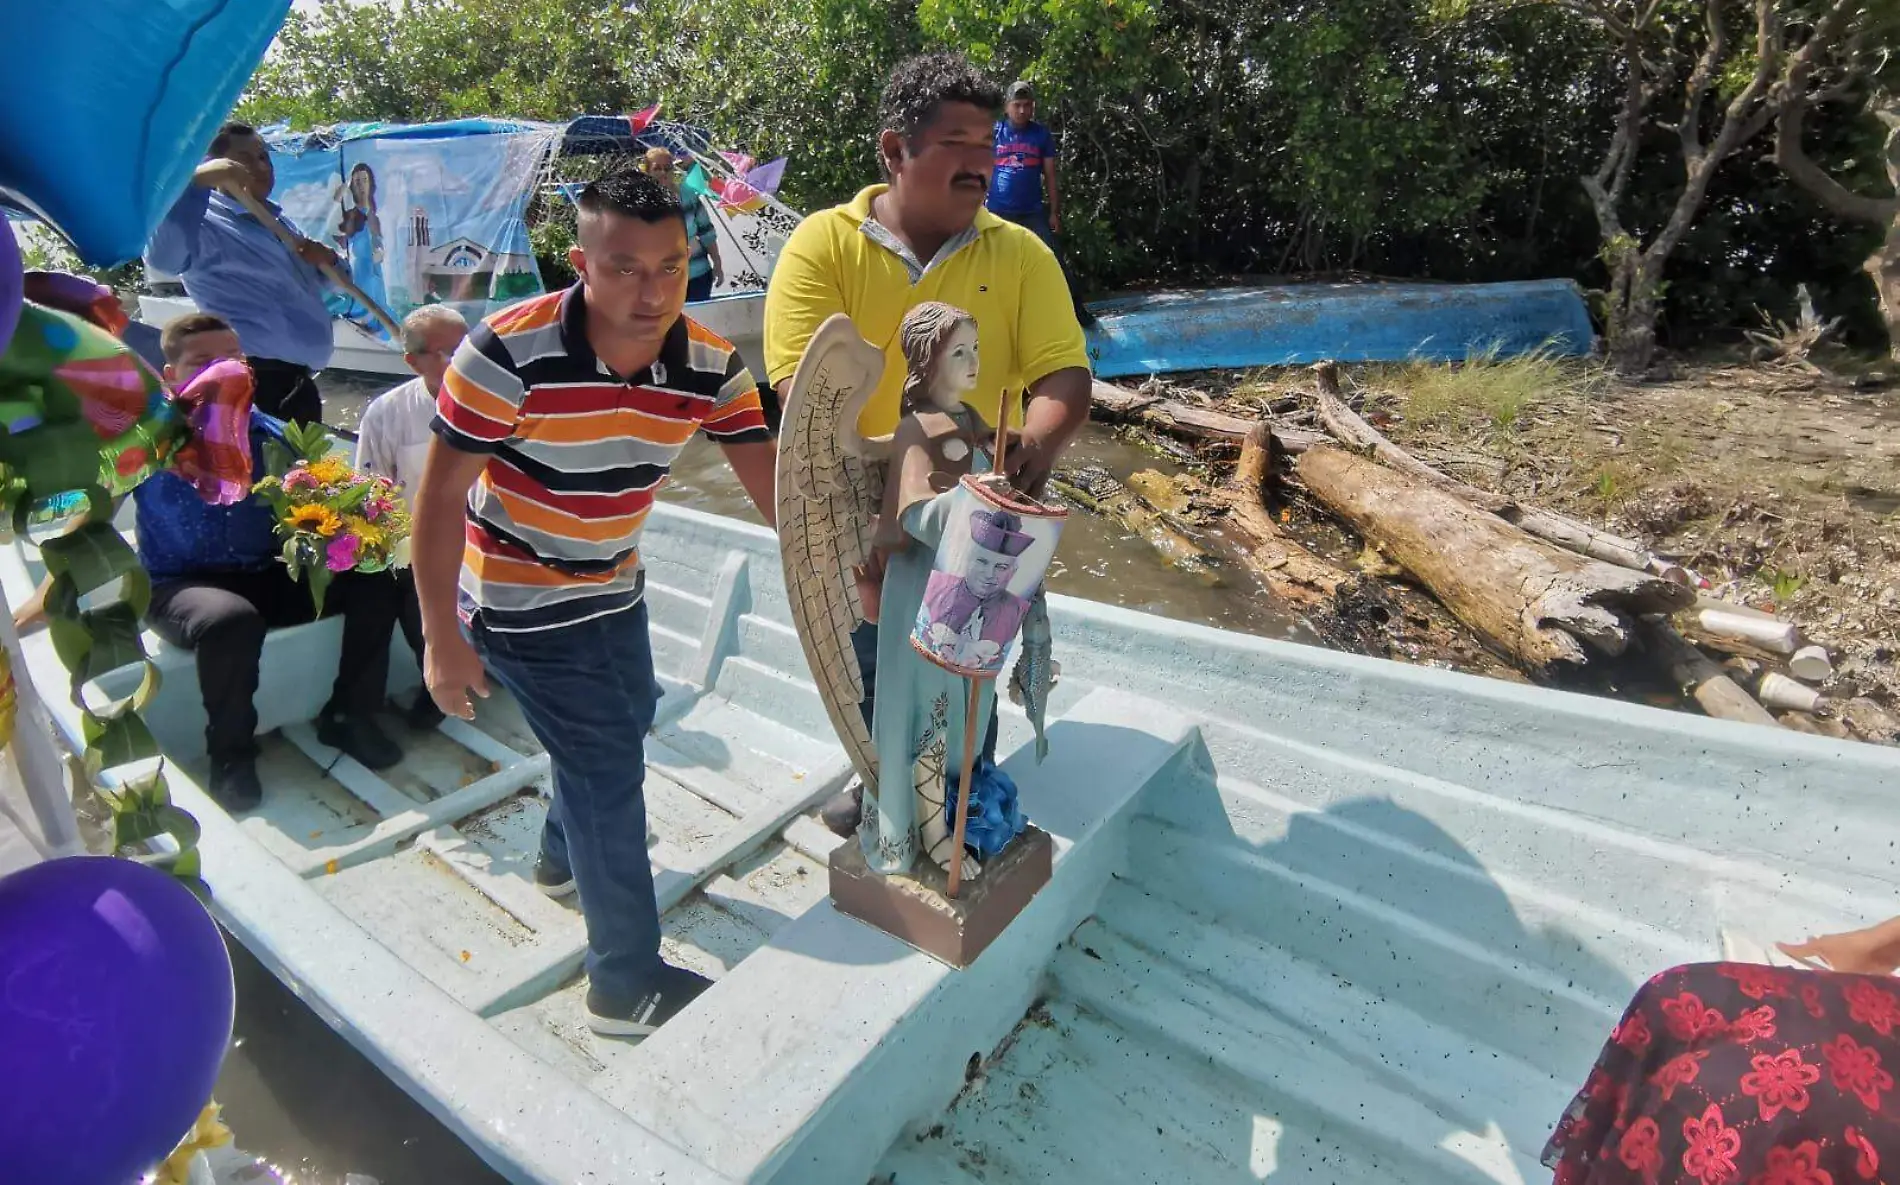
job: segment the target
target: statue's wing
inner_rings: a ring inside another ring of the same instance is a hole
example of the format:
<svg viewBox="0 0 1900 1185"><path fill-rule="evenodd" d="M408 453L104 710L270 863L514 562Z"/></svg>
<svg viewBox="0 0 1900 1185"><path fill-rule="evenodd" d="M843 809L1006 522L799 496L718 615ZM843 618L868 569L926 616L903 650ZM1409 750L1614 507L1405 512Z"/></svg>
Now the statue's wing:
<svg viewBox="0 0 1900 1185"><path fill-rule="evenodd" d="M814 335L785 395L777 456L776 505L784 575L796 629L826 710L856 771L873 790L877 784L876 751L859 709L864 689L850 637L865 618L852 569L867 562L884 485L885 464L872 458L877 442L864 443L856 433L857 416L883 377L883 353L861 338L849 318L841 314L829 318Z"/></svg>

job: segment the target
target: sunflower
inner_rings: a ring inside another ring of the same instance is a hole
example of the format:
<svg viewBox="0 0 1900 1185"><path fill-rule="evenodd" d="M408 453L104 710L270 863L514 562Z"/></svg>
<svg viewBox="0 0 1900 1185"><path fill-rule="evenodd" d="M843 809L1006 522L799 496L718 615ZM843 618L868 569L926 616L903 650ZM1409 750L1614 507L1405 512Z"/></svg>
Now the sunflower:
<svg viewBox="0 0 1900 1185"><path fill-rule="evenodd" d="M353 474L351 468L341 461L334 458L326 458L307 464L306 471L321 485L341 485Z"/></svg>
<svg viewBox="0 0 1900 1185"><path fill-rule="evenodd" d="M294 530L312 530L325 537L333 536L342 525L342 520L328 508L316 504L293 507L284 520L285 525Z"/></svg>
<svg viewBox="0 0 1900 1185"><path fill-rule="evenodd" d="M386 541L383 531L363 517L355 515L345 516L344 522L351 533L356 535L366 547L379 547Z"/></svg>

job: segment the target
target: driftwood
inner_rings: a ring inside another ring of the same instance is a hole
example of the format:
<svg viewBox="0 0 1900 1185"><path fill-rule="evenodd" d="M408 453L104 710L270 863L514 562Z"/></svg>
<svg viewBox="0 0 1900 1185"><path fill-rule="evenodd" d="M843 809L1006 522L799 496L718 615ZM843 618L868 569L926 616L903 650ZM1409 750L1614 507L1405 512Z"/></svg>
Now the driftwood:
<svg viewBox="0 0 1900 1185"><path fill-rule="evenodd" d="M1339 448L1314 447L1298 458L1297 471L1309 491L1407 570L1463 622L1533 671L1588 660L1585 645L1610 656L1623 653L1632 638L1632 615L1671 612L1693 602L1691 590L1647 573L1612 565L1554 547L1441 487Z"/></svg>
<svg viewBox="0 0 1900 1185"><path fill-rule="evenodd" d="M1663 663L1672 679L1712 717L1777 727L1776 719L1713 661L1689 643L1666 621L1653 620L1645 624L1644 637L1649 648Z"/></svg>
<svg viewBox="0 0 1900 1185"><path fill-rule="evenodd" d="M1263 424L1255 423L1246 436L1235 472L1226 485L1214 491L1215 500L1227 510L1229 523L1252 547L1242 556L1247 564L1275 593L1288 600L1307 603L1330 598L1354 578L1349 573L1325 561L1280 531L1265 503L1278 434Z"/></svg>
<svg viewBox="0 0 1900 1185"><path fill-rule="evenodd" d="M1171 565L1191 572L1204 573L1210 570L1210 556L1167 516L1099 466L1086 466L1075 469L1059 470L1052 476L1051 482L1063 496L1096 514L1116 520L1133 534L1145 540Z"/></svg>
<svg viewBox="0 0 1900 1185"><path fill-rule="evenodd" d="M1593 559L1647 572L1651 556L1641 543L1619 537L1556 513L1522 505L1508 497L1479 489L1441 473L1390 441L1350 408L1340 392L1336 365L1322 362L1314 367L1318 392L1318 414L1323 425L1341 442L1356 450L1372 454L1387 465L1419 481L1455 495L1522 528L1526 532Z"/></svg>
<svg viewBox="0 0 1900 1185"><path fill-rule="evenodd" d="M1197 441L1216 441L1239 445L1258 421L1116 387L1096 380L1091 387L1092 405L1108 419L1134 422L1164 433ZM1275 431L1287 451L1296 453L1325 440L1324 434L1306 429L1279 427Z"/></svg>

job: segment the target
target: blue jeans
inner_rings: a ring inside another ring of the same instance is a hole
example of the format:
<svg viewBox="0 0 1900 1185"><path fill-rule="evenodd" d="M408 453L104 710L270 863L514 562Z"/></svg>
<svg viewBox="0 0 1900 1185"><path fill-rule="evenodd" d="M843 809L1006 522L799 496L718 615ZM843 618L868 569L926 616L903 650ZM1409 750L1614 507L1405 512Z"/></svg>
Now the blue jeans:
<svg viewBox="0 0 1900 1185"><path fill-rule="evenodd" d="M519 634L483 628L478 614L467 632L490 673L514 696L535 735L550 755L555 790L541 837L541 857L555 869L572 871L588 933L586 964L591 988L613 1003L633 1004L661 965L659 915L647 845L647 820L644 799L644 739L654 720L658 697L648 631L648 611L642 605L570 626Z"/></svg>

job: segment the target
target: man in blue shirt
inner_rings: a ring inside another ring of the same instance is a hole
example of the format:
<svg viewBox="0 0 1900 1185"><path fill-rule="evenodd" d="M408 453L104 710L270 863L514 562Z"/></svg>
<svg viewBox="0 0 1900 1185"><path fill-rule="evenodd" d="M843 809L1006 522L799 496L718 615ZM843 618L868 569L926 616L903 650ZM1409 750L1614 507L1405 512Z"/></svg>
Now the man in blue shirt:
<svg viewBox="0 0 1900 1185"><path fill-rule="evenodd" d="M1046 127L1035 120L1036 105L1032 87L1026 81L1013 82L1006 92L1005 118L995 125L995 168L987 202L990 212L1033 231L1054 249L1053 235L1061 233L1060 204L1056 167L1057 149L1054 138Z"/></svg>
<svg viewBox="0 0 1900 1185"><path fill-rule="evenodd" d="M163 471L134 489L138 551L154 586L147 621L170 643L194 651L207 720L206 739L210 765L209 794L230 811L258 806L262 792L255 765L258 718L254 703L266 630L308 622L315 617L310 589L288 576L270 507L254 495L232 506L210 506L182 477ZM325 595L325 613L345 616L340 657L332 697L318 721L318 739L375 770L400 761L402 751L369 719L384 703L392 629L398 615L399 587L392 574L346 572L335 575ZM162 339L167 382L183 383L212 362L242 356L239 336L220 318L199 312L178 318L165 327ZM250 438L254 478L264 475L264 444L283 438L283 422L252 408Z"/></svg>
<svg viewBox="0 0 1900 1185"><path fill-rule="evenodd" d="M992 214L1031 230L1060 257L1055 237L1061 234L1060 198L1056 163L1058 148L1048 128L1035 120L1036 102L1032 86L1025 81L1017 80L1006 91L1005 118L997 122L994 129L994 170L986 204ZM1094 318L1071 292L1078 320L1085 326L1093 324Z"/></svg>
<svg viewBox="0 0 1900 1185"><path fill-rule="evenodd" d="M149 267L178 276L198 308L223 319L235 330L256 381L254 405L269 416L304 422L320 421L323 408L313 376L330 361L334 338L319 264L338 262L333 250L302 236L269 198L274 185L274 172L267 144L249 126L232 122L223 126L189 186L158 226L144 256ZM301 239L295 253L225 191L225 186L246 189Z"/></svg>

